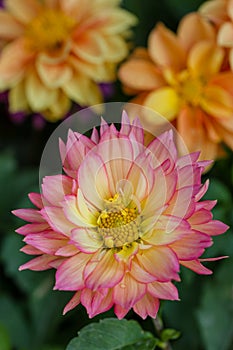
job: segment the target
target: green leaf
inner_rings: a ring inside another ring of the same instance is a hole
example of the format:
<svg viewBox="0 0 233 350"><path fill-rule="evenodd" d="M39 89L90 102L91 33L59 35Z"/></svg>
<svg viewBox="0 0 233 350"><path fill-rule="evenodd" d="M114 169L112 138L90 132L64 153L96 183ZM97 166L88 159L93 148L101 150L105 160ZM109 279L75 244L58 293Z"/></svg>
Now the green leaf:
<svg viewBox="0 0 233 350"><path fill-rule="evenodd" d="M161 336L161 340L166 342L167 341L171 340L175 340L179 338L181 334L180 332L174 329L173 329L168 328L163 330Z"/></svg>
<svg viewBox="0 0 233 350"><path fill-rule="evenodd" d="M8 333L6 329L3 325L0 324L0 340L1 350L11 350L10 338Z"/></svg>
<svg viewBox="0 0 233 350"><path fill-rule="evenodd" d="M0 252L0 258L3 263L4 267L4 271L7 276L8 277L12 278L17 285L21 291L29 293L36 292L37 288L39 290L44 283L44 279L49 276L49 271L41 273L36 273L33 271L27 271L19 272L18 270L19 266L25 263L29 258L25 253L20 252L20 248L24 245L22 242L23 237L15 233L10 232L6 234L3 240L2 246ZM49 291L51 288L51 283L48 289ZM11 253L14 252L14 254Z"/></svg>
<svg viewBox="0 0 233 350"><path fill-rule="evenodd" d="M202 335L204 343L204 348L207 350L228 350L233 343L233 301L232 294L233 286L232 259L229 259L222 262L221 266L213 277L204 287L203 296L200 307L197 312L197 318L199 323L201 335Z"/></svg>
<svg viewBox="0 0 233 350"><path fill-rule="evenodd" d="M78 337L71 340L66 349L67 350L131 350L135 349L140 350L152 350L155 348L157 340L153 336L151 333L143 331L139 325L136 321L119 320L110 318L99 321L101 322L95 323L90 324L82 329L79 333Z"/></svg>
<svg viewBox="0 0 233 350"><path fill-rule="evenodd" d="M23 314L22 310L20 307L20 305L11 298L7 296L0 296L0 324L3 324L9 335L13 346L17 349L29 349L29 339L30 333L29 326L26 321Z"/></svg>

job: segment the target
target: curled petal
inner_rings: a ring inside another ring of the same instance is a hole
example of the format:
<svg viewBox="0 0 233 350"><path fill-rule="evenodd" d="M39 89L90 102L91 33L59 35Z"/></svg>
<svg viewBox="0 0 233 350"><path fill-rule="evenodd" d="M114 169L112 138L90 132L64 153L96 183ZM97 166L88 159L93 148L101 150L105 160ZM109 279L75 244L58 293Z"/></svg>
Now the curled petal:
<svg viewBox="0 0 233 350"><path fill-rule="evenodd" d="M86 263L90 260L91 256L87 254L81 253L79 253L74 256L69 258L62 263L58 268L56 274L56 283L54 288L55 290L59 290L76 291L81 289L85 286L84 282L83 273Z"/></svg>
<svg viewBox="0 0 233 350"><path fill-rule="evenodd" d="M191 13L187 15L183 17L183 18L180 22L177 30L178 36L182 43L183 47L188 51L197 43L204 40L214 43L216 35L215 32L214 27L207 21L198 13Z"/></svg>
<svg viewBox="0 0 233 350"><path fill-rule="evenodd" d="M78 228L73 230L72 231L71 238L71 242L81 251L88 254L89 253L93 253L95 252L103 246L103 237L93 230L89 229Z"/></svg>
<svg viewBox="0 0 233 350"><path fill-rule="evenodd" d="M19 267L19 271L26 270L24 269L29 269L35 271L41 271L46 270L52 268L52 267L50 264L57 259L56 257L45 254L40 256L39 256L22 265Z"/></svg>
<svg viewBox="0 0 233 350"><path fill-rule="evenodd" d="M154 318L156 317L159 307L160 303L159 304L159 299L153 297L149 294L147 293L146 295L133 306L133 310L143 319L146 319L147 316Z"/></svg>
<svg viewBox="0 0 233 350"><path fill-rule="evenodd" d="M120 68L118 73L119 77L123 84L127 86L140 91L145 90L151 90L160 87L164 84L163 78L152 62L144 60L136 59L131 59L123 64Z"/></svg>
<svg viewBox="0 0 233 350"><path fill-rule="evenodd" d="M89 289L85 288L87 289L82 290L81 296L81 300L82 304L86 307L89 317L91 318L95 316L100 313L102 313L108 310L112 307L113 303L112 291L106 288L98 290L99 291L93 291Z"/></svg>
<svg viewBox="0 0 233 350"><path fill-rule="evenodd" d="M159 65L163 67L170 67L175 70L179 70L184 67L185 63L185 57L186 55L184 50L175 34L161 23L159 23L151 33L148 40L149 53L154 61Z"/></svg>
<svg viewBox="0 0 233 350"><path fill-rule="evenodd" d="M159 113L168 120L171 121L176 117L179 111L180 107L180 99L178 95L175 90L171 87L162 87L157 90L153 92L149 93L149 94L146 98L144 104L145 106L154 110Z"/></svg>
<svg viewBox="0 0 233 350"><path fill-rule="evenodd" d="M229 48L232 48L233 42L233 24L230 22L225 22L221 27L218 33L218 44L221 46Z"/></svg>
<svg viewBox="0 0 233 350"><path fill-rule="evenodd" d="M219 72L224 58L224 50L217 46L213 43L209 42L200 42L194 46L190 52L188 59L187 65L193 72L197 76L202 75L206 77L213 75Z"/></svg>
<svg viewBox="0 0 233 350"><path fill-rule="evenodd" d="M77 291L79 292L76 292L69 302L68 302L63 311L63 315L64 315L69 311L76 307L80 302L81 291Z"/></svg>
<svg viewBox="0 0 233 350"><path fill-rule="evenodd" d="M163 299L168 300L179 300L178 292L176 287L170 282L162 282L164 283L158 282L157 281L149 284L148 285L148 292L155 298Z"/></svg>
<svg viewBox="0 0 233 350"><path fill-rule="evenodd" d="M121 282L114 287L113 292L113 298L115 303L120 305L125 309L129 309L139 300L145 295L146 291L146 285L138 282L128 273L127 273L121 281Z"/></svg>
<svg viewBox="0 0 233 350"><path fill-rule="evenodd" d="M124 275L125 270L123 262L118 262L114 257L112 250L101 253L97 253L93 257L88 263L85 268L84 274L85 284L86 287L91 289L94 291L100 288L110 288L114 286L121 281Z"/></svg>
<svg viewBox="0 0 233 350"><path fill-rule="evenodd" d="M172 279L176 280L179 279L177 272L179 271L179 265L178 260L174 252L170 248L161 246L160 247L156 246L155 248L151 248L143 252L142 254L137 256L140 265L144 267L146 271L153 275L157 278L157 281L164 282L170 281Z"/></svg>
<svg viewBox="0 0 233 350"><path fill-rule="evenodd" d="M190 269L199 274L209 275L212 274L212 271L208 269L201 264L199 260L192 260L190 261L180 261L180 264Z"/></svg>

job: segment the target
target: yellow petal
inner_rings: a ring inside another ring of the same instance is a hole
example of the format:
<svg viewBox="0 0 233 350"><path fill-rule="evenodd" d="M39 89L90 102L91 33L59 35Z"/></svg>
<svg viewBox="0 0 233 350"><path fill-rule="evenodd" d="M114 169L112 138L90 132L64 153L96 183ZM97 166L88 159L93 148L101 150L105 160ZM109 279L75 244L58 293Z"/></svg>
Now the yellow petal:
<svg viewBox="0 0 233 350"><path fill-rule="evenodd" d="M103 54L105 51L105 42L102 36L98 34L99 33L92 31L93 32L88 31L90 32L85 32L80 36L78 38L77 42L74 42L72 46L72 50L74 54L83 59L96 64L104 62L104 58Z"/></svg>
<svg viewBox="0 0 233 350"><path fill-rule="evenodd" d="M62 88L62 89L67 95L71 99L77 103L84 106L101 103L102 101L102 96L100 90L96 84L87 77L82 74L75 72L72 77Z"/></svg>
<svg viewBox="0 0 233 350"><path fill-rule="evenodd" d="M127 86L136 90L151 90L160 87L165 84L161 74L158 70L153 63L148 60L142 59L132 59L122 64L118 72L119 77L123 84Z"/></svg>
<svg viewBox="0 0 233 350"><path fill-rule="evenodd" d="M221 27L218 34L218 44L224 47L227 47L231 48L233 45L233 23L229 22L225 22Z"/></svg>
<svg viewBox="0 0 233 350"><path fill-rule="evenodd" d="M66 82L67 81L71 79L72 75L72 69L66 63L54 64L46 64L46 63L39 60L37 62L37 67L38 73L41 79L46 86L53 88L55 88L63 86Z"/></svg>
<svg viewBox="0 0 233 350"><path fill-rule="evenodd" d="M215 41L216 34L215 33L214 27L199 14L197 13L191 13L187 15L183 17L183 18L180 22L177 30L178 36L184 48L188 51L197 43L203 40L207 40L213 42Z"/></svg>
<svg viewBox="0 0 233 350"><path fill-rule="evenodd" d="M16 38L20 36L24 31L24 26L20 23L10 14L0 9L0 35L1 39L7 40L11 40Z"/></svg>
<svg viewBox="0 0 233 350"><path fill-rule="evenodd" d="M208 77L208 75L212 75L216 73L220 70L224 57L224 52L221 48L210 42L204 41L196 44L192 49L188 58L188 65L196 76L201 76Z"/></svg>
<svg viewBox="0 0 233 350"><path fill-rule="evenodd" d="M20 21L24 23L27 23L33 19L39 12L42 8L42 7L38 1L34 0L5 0L4 3L6 9L11 13Z"/></svg>
<svg viewBox="0 0 233 350"><path fill-rule="evenodd" d="M132 14L122 9L118 8L113 8L115 9L107 9L104 11L102 13L99 17L105 19L105 23L101 29L106 33L109 35L112 35L117 33L121 33L126 30L128 29L128 27L132 26L137 24L137 17Z"/></svg>
<svg viewBox="0 0 233 350"><path fill-rule="evenodd" d="M200 159L206 160L207 159L215 159L217 156L219 147L218 143L211 141L208 137L208 133L203 122L203 120L207 117L201 109L197 108L192 108L187 106L182 109L178 117L177 122L177 128L179 133L185 144L190 152L201 151Z"/></svg>
<svg viewBox="0 0 233 350"><path fill-rule="evenodd" d="M233 1L232 0L228 0L227 8L227 12L228 16L232 19L230 20L233 20Z"/></svg>
<svg viewBox="0 0 233 350"><path fill-rule="evenodd" d="M111 82L115 80L116 79L115 68L115 64L111 63L107 63L93 64L89 62L83 60L79 58L71 56L69 59L70 64L78 71L81 72L93 80L97 82Z"/></svg>
<svg viewBox="0 0 233 350"><path fill-rule="evenodd" d="M0 75L1 79L0 84L0 88L5 87L3 88L8 88L12 86L22 78L26 70L33 60L33 54L27 51L25 47L25 43L24 39L20 38L12 42L7 45L2 49L0 59Z"/></svg>
<svg viewBox="0 0 233 350"><path fill-rule="evenodd" d="M69 98L61 91L59 91L58 95L57 93L57 98L55 102L46 110L41 112L44 116L45 118L51 122L55 122L59 120L64 118L68 111L70 110L71 106L71 102Z"/></svg>
<svg viewBox="0 0 233 350"><path fill-rule="evenodd" d="M177 115L179 111L180 107L180 100L175 90L169 87L165 87L157 90L149 94L144 102L144 105L158 112L159 113L168 120L170 121L174 119Z"/></svg>
<svg viewBox="0 0 233 350"><path fill-rule="evenodd" d="M48 108L53 104L54 104L57 98L57 95L58 91L54 89L50 89L45 86L34 71L31 71L27 76L25 82L25 89L28 102L30 106L33 111L39 112Z"/></svg>
<svg viewBox="0 0 233 350"><path fill-rule="evenodd" d="M148 44L149 52L153 60L159 65L166 67L171 67L176 70L179 70L185 66L185 60L186 54L177 37L174 33L163 25L164 24L159 23L151 33L148 40Z"/></svg>
<svg viewBox="0 0 233 350"><path fill-rule="evenodd" d="M200 104L203 109L209 114L218 118L232 117L233 115L233 100L232 95L231 95L221 87L212 85L213 86L208 86L205 90L204 96L201 100Z"/></svg>
<svg viewBox="0 0 233 350"><path fill-rule="evenodd" d="M216 1L210 0L209 1L205 1L199 8L199 12L207 18L212 22L217 24L218 25L223 22L227 20L228 16L227 14L226 3L225 1L220 0Z"/></svg>
<svg viewBox="0 0 233 350"><path fill-rule="evenodd" d="M27 111L28 109L28 104L27 99L25 93L24 82L22 81L10 90L8 98L9 100L9 109L11 113L15 113L21 111Z"/></svg>

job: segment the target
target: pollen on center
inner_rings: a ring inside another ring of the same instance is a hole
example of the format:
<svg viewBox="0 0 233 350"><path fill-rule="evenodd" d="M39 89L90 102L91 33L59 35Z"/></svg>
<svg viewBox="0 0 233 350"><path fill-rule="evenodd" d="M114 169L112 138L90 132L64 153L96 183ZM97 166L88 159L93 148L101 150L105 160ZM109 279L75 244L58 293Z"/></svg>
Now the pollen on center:
<svg viewBox="0 0 233 350"><path fill-rule="evenodd" d="M113 197L108 200L108 204L107 208L102 211L99 216L97 222L98 226L98 230L101 234L104 240L104 245L108 248L121 247L125 244L130 243L138 239L139 235L139 220L138 211L137 207L131 206L125 208L119 200L118 196Z"/></svg>

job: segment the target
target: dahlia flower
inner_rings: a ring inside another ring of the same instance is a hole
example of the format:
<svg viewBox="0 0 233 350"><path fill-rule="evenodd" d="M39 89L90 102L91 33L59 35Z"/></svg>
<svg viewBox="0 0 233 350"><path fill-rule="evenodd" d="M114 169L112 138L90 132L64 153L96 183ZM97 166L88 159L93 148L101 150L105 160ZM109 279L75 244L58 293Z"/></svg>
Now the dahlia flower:
<svg viewBox="0 0 233 350"><path fill-rule="evenodd" d="M92 105L101 102L102 96L98 83L114 81L116 66L128 54L128 46L126 42L126 37L129 33L129 27L135 24L136 20L134 16L128 12L119 8L119 0L92 0L91 4L86 0L71 1L63 0L4 0L4 9L0 9L0 91L10 90L9 95L10 112L17 112L21 111L41 113L47 120L54 121L63 117L70 108L71 100L82 106Z"/></svg>
<svg viewBox="0 0 233 350"><path fill-rule="evenodd" d="M232 71L233 69L233 0L211 0L206 2L199 8L199 12L206 18L215 24L218 32L217 35L217 41L218 45L227 49L229 53L228 52L229 58L229 63Z"/></svg>
<svg viewBox="0 0 233 350"><path fill-rule="evenodd" d="M227 227L224 223L212 219L211 209L215 206L216 201L200 200L208 188L208 182L201 184L201 174L209 161L197 161L199 153L192 153L178 158L171 130L162 134L145 146L144 131L136 118L131 125L126 114L123 113L120 131L103 120L99 132L95 128L90 139L76 132L70 131L66 145L61 140L60 149L65 175L44 176L41 194L32 193L28 196L37 209L18 209L12 213L30 223L19 228L17 232L25 236L22 252L38 256L21 266L20 270L29 269L36 270L56 269L56 280L54 290L76 291L73 297L64 309L65 313L80 303L85 306L90 318L113 307L118 318L123 318L131 308L143 318L156 316L160 299L178 300L178 293L173 281L179 281L180 264L200 274L211 274L210 270L203 266L199 258L207 247L212 244L211 236L220 234L226 231Z"/></svg>
<svg viewBox="0 0 233 350"><path fill-rule="evenodd" d="M221 68L224 61L224 49L216 46L215 28L199 14L193 13L184 17L180 23L176 34L159 22L149 36L148 49L138 48L126 62L120 67L119 76L125 88L126 93L137 95L133 102L138 103L157 111L174 124L187 146L190 152L201 150L201 159L215 159L221 152L221 142L225 142L233 150L233 73L228 71L222 73ZM151 123L153 127L153 119Z"/></svg>

